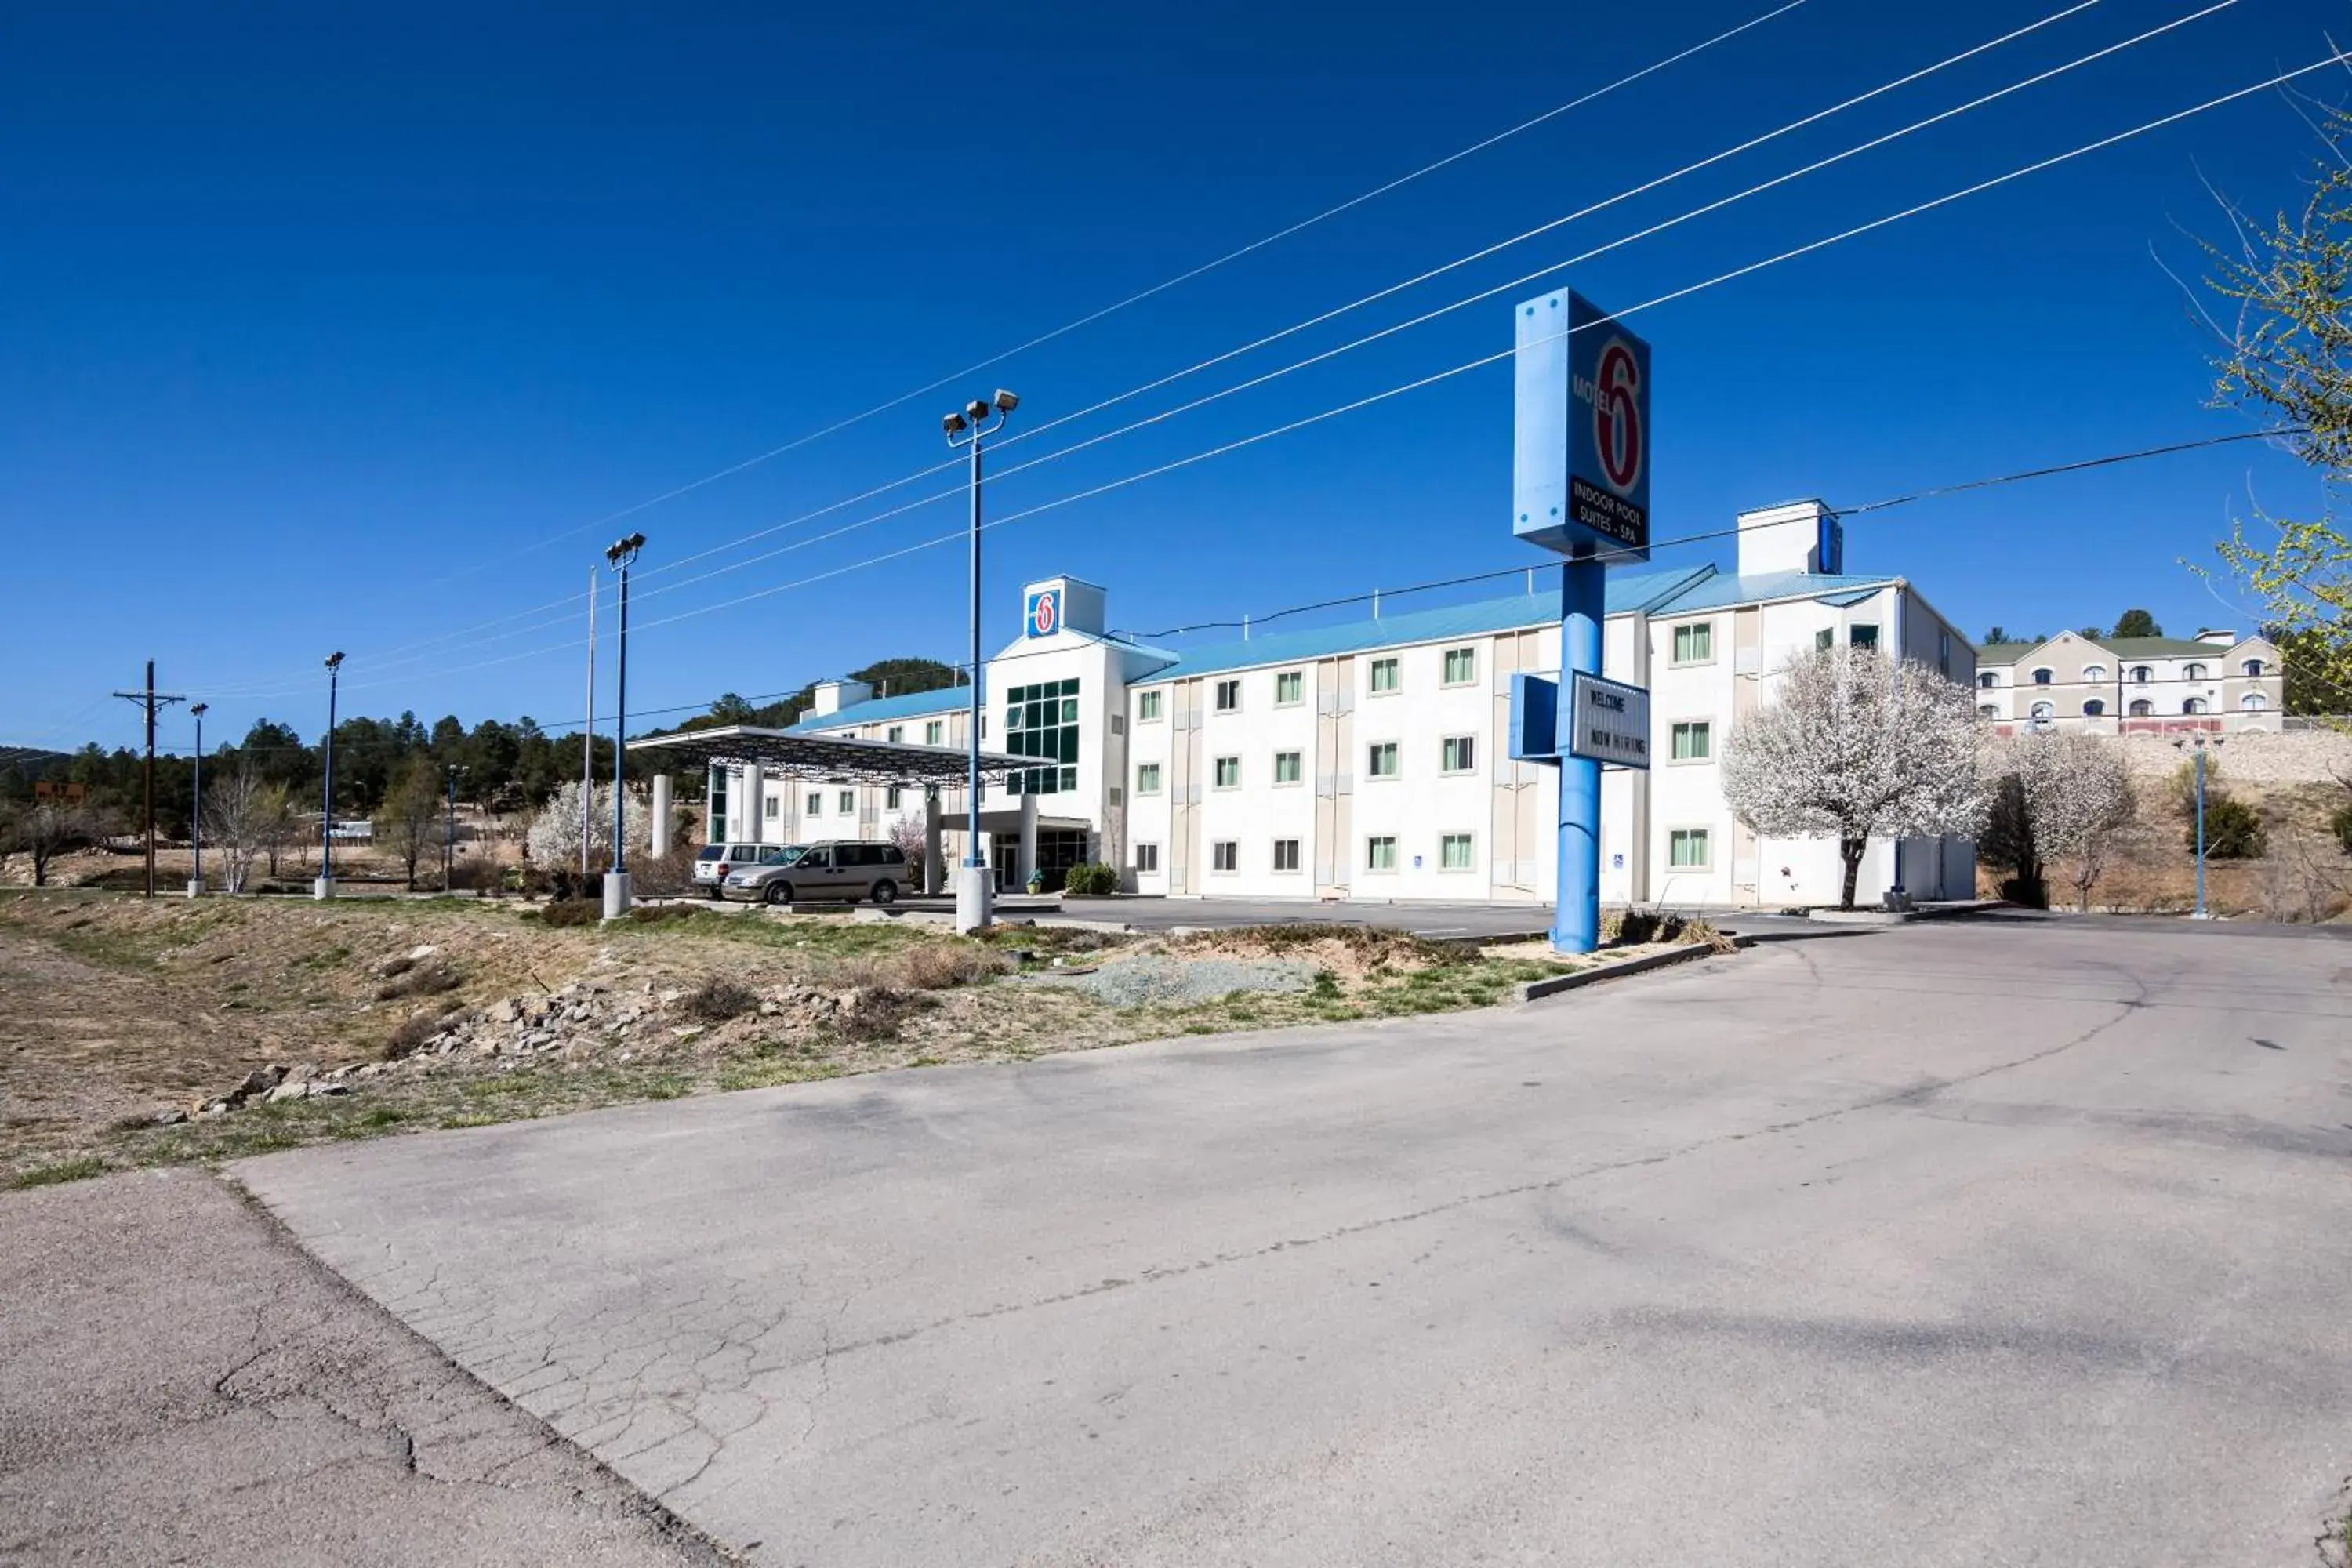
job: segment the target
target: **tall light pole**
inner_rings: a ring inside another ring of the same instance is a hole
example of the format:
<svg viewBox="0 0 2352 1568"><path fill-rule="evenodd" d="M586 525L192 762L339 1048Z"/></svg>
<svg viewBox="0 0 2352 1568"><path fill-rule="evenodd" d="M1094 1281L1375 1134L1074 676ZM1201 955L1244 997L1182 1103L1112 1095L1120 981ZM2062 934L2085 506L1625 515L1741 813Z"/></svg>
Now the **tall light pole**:
<svg viewBox="0 0 2352 1568"><path fill-rule="evenodd" d="M451 892L456 824L455 819L455 790L457 775L467 771L462 764L446 764L447 787L444 855L444 894Z"/></svg>
<svg viewBox="0 0 2352 1568"><path fill-rule="evenodd" d="M1020 401L1014 394L999 388L991 401L973 400L961 412L950 412L941 422L950 447L968 448L970 459L970 650L971 679L968 729L967 836L966 852L956 883L956 929L961 932L982 929L991 923L993 878L981 851L981 743L983 696L982 679L982 449L984 437L1000 430Z"/></svg>
<svg viewBox="0 0 2352 1568"><path fill-rule="evenodd" d="M626 869L624 828L627 631L630 568L646 542L643 532L635 532L608 547L605 559L618 576L618 617L616 667L616 705L611 866L603 884L604 919L617 919L631 906L631 889Z"/></svg>
<svg viewBox="0 0 2352 1568"><path fill-rule="evenodd" d="M202 701L192 704L190 711L195 721L195 743L192 779L192 804L191 825L193 865L187 893L190 898L201 897L205 891L202 860L202 813L203 804L201 769L204 752L202 734L203 718L209 705Z"/></svg>
<svg viewBox="0 0 2352 1568"><path fill-rule="evenodd" d="M346 656L340 650L329 655L324 663L330 673L330 717L323 745L321 870L314 884L314 900L331 900L334 895L331 851L333 784L333 744L336 723L340 666Z"/></svg>
<svg viewBox="0 0 2352 1568"><path fill-rule="evenodd" d="M2173 742L2177 749L2193 749L2194 763L2195 826L2195 904L2191 918L2200 920L2210 919L2206 901L2206 862L2207 858L2206 817L2207 777L2206 754L2209 738L2200 731L2194 734L2189 745L2179 740ZM2223 742L2220 737L2214 737L2210 742L2216 749Z"/></svg>

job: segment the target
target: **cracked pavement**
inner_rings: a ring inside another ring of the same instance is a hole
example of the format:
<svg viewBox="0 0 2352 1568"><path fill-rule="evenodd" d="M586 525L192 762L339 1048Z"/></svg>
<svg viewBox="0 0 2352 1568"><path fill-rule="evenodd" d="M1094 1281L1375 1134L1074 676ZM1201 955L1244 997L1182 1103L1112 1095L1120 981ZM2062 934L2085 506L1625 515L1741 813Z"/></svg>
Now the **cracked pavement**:
<svg viewBox="0 0 2352 1568"><path fill-rule="evenodd" d="M2352 1467L2352 942L1988 921L1784 942L1523 1008L904 1072L268 1157L236 1172L314 1253L467 1368L754 1563L2305 1563Z"/></svg>
<svg viewBox="0 0 2352 1568"><path fill-rule="evenodd" d="M0 1561L10 1563L442 1564L717 1564L722 1556L543 1425L517 1410L321 1268L236 1189L197 1170L133 1173L0 1197Z"/></svg>

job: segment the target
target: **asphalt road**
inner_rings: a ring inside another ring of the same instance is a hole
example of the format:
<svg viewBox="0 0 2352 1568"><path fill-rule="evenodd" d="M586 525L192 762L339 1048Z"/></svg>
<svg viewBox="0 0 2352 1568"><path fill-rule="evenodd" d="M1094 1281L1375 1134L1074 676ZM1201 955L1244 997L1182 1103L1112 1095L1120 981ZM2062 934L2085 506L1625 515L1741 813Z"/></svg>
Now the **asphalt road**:
<svg viewBox="0 0 2352 1568"><path fill-rule="evenodd" d="M1769 946L1515 1010L892 1074L269 1157L237 1171L320 1256L484 1378L757 1563L2065 1564L2307 1563L2352 1472L2352 970L2336 942L1966 921Z"/></svg>
<svg viewBox="0 0 2352 1568"><path fill-rule="evenodd" d="M205 1173L185 1170L130 1174L0 1197L0 1563L446 1565L716 1563L720 1557L603 1468L460 1370L307 1258L240 1194Z"/></svg>

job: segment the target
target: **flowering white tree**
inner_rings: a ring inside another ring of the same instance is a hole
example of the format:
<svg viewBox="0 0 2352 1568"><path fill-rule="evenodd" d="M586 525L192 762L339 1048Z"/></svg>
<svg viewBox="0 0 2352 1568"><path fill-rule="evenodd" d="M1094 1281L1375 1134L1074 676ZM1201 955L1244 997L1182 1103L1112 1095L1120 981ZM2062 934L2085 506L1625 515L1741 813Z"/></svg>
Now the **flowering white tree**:
<svg viewBox="0 0 2352 1568"><path fill-rule="evenodd" d="M2043 860L2071 860L2079 907L2087 909L2090 893L2113 853L2119 836L2134 819L2135 803L2126 760L2118 745L2095 735L2074 731L2039 731L2019 734L1997 745L1991 763L2000 775L2016 774L2033 848Z"/></svg>
<svg viewBox="0 0 2352 1568"><path fill-rule="evenodd" d="M530 859L543 867L576 867L582 859L582 785L576 781L566 781L551 796L530 823L525 843ZM588 852L592 866L601 859L609 864L613 813L611 785L600 784L590 797ZM629 850L642 852L650 845L649 819L644 802L633 792L624 792L623 829Z"/></svg>
<svg viewBox="0 0 2352 1568"><path fill-rule="evenodd" d="M1733 731L1723 751L1723 790L1735 816L1756 833L1781 837L1835 837L1844 863L1841 908L1853 909L1860 862L1872 837L1973 836L1984 814L1978 773L1978 722L1969 691L1922 665L1885 659L1874 649L1832 647L1796 659L1780 673L1772 702Z"/></svg>
<svg viewBox="0 0 2352 1568"><path fill-rule="evenodd" d="M203 804L202 819L205 839L221 858L226 891L235 895L245 891L251 868L265 836L271 802L269 793L250 763L243 763L232 773L211 784ZM281 809L284 804L281 793L275 803Z"/></svg>

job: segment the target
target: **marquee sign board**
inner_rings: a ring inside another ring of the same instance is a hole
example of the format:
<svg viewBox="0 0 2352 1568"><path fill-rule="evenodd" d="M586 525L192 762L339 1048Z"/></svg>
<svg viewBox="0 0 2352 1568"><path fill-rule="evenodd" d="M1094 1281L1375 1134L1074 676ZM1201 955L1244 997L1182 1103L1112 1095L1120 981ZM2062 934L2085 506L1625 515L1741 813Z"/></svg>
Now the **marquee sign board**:
<svg viewBox="0 0 2352 1568"><path fill-rule="evenodd" d="M1578 671L1572 677L1570 701L1561 719L1560 753L1612 765L1645 770L1650 766L1650 706L1648 690Z"/></svg>
<svg viewBox="0 0 2352 1568"><path fill-rule="evenodd" d="M1580 295L1564 291L1522 303L1517 311L1514 511L1516 535L1575 560L1604 555L1612 563L1648 560L1651 444L1650 346Z"/></svg>

